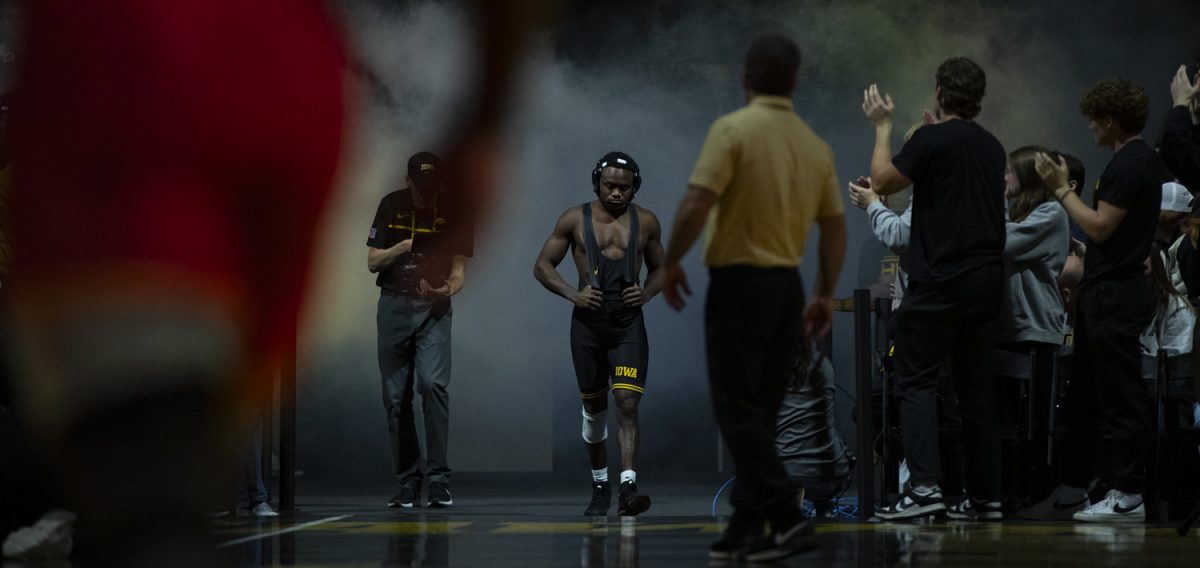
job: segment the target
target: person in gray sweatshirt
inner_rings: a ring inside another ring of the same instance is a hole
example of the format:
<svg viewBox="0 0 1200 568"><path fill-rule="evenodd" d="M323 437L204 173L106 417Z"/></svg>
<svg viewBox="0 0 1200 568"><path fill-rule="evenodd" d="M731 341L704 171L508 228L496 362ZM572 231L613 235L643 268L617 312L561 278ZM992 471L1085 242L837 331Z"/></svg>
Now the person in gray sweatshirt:
<svg viewBox="0 0 1200 568"><path fill-rule="evenodd" d="M1067 319L1058 288L1057 281L1068 256L1070 241L1069 217L1036 172L1034 158L1037 152L1047 150L1034 146L1025 146L1010 153L1005 190L1009 205L1004 255L1009 276L1008 309L1001 312L1002 324L999 339L1001 346L1024 352L1045 346L1051 354L1062 345L1067 331Z"/></svg>
<svg viewBox="0 0 1200 568"><path fill-rule="evenodd" d="M873 191L869 179L861 177L857 180L849 184L849 196L852 203L867 212L872 232L876 238L894 254L899 257L899 264L893 287L891 308L894 313L900 306L908 286L907 260L912 220L912 207L910 203L901 213L897 213L888 207L885 199ZM920 127L936 123L936 118L928 111L924 111L920 122L913 125L903 136L906 143Z"/></svg>
<svg viewBox="0 0 1200 568"><path fill-rule="evenodd" d="M889 208L880 196L871 190L866 180L859 180L858 182L849 184L850 201L856 206L866 210L873 235L900 259L895 281L891 307L894 313L900 306L907 288L907 257L912 214L911 204L901 213L896 213Z"/></svg>
<svg viewBox="0 0 1200 568"><path fill-rule="evenodd" d="M1034 158L1038 152L1048 152L1043 147L1027 146L1010 152L1005 177L1005 193L1008 203L1004 257L1008 282L1005 308L1001 310L997 337L996 372L999 376L1014 374L1006 369L1006 360L1022 366L1032 354L1035 377L1053 376L1054 360L1068 333L1067 316L1057 282L1067 260L1070 244L1069 217L1036 171ZM1027 465L1034 470L1033 480L1049 476L1049 464L1045 461L1049 419L1049 413L1037 412L1032 417L1034 445L1027 454L1034 460ZM1033 381L1035 408L1048 410L1051 390L1048 381ZM1009 396L1000 395L1002 406L1015 410L1019 404L1015 391L1006 390ZM1019 483L1023 476L1006 476L1006 483ZM1000 381L996 387L1014 386L1011 381ZM1009 491L1021 492L1017 486L1009 485Z"/></svg>

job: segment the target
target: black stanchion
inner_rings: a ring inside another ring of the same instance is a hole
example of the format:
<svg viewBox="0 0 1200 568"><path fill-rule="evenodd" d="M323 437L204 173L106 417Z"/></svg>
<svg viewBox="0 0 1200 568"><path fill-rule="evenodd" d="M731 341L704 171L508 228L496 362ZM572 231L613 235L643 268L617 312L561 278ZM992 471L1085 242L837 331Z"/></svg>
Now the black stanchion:
<svg viewBox="0 0 1200 568"><path fill-rule="evenodd" d="M879 426L882 440L880 455L880 461L883 466L880 493L880 501L886 501L890 492L899 488L898 470L892 466L895 457L891 455L892 444L890 438L891 430L896 422L895 413L888 402L892 387L892 377L888 365L883 365L881 373L881 422ZM875 313L875 351L879 356L879 363L887 360L890 344L889 331L892 315L890 298L877 298L874 303ZM874 359L871 364L876 364Z"/></svg>
<svg viewBox="0 0 1200 568"><path fill-rule="evenodd" d="M857 440L862 466L858 468L858 517L863 520L869 519L873 514L875 502L875 466L873 456L873 443L875 432L875 426L873 418L872 377L874 373L872 351L873 351L870 290L858 289L853 295L857 413Z"/></svg>
<svg viewBox="0 0 1200 568"><path fill-rule="evenodd" d="M295 417L296 360L295 349L284 356L281 368L279 400L280 428L280 477L279 490L281 511L290 512L295 511L295 448L296 432Z"/></svg>
<svg viewBox="0 0 1200 568"><path fill-rule="evenodd" d="M260 466L265 487L265 496L268 503L272 502L272 496L275 488L273 478L273 455L275 451L274 436L274 420L276 405L276 391L279 381L278 371L272 378L267 396L260 410L261 430L261 445Z"/></svg>

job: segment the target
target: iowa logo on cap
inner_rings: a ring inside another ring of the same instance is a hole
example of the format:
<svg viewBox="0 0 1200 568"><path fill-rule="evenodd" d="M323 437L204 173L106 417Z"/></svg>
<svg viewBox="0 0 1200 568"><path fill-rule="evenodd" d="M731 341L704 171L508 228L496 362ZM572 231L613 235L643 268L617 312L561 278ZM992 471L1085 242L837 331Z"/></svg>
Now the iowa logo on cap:
<svg viewBox="0 0 1200 568"><path fill-rule="evenodd" d="M424 164L420 164L420 169L422 173L433 172L435 169L435 165L427 163L422 163Z"/></svg>

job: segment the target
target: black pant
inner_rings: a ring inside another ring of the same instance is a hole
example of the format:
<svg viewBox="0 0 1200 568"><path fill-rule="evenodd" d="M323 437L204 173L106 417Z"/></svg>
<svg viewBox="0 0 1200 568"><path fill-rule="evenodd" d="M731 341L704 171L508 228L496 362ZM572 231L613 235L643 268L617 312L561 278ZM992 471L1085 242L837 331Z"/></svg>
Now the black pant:
<svg viewBox="0 0 1200 568"><path fill-rule="evenodd" d="M895 362L896 385L900 406L903 441L913 484L935 484L941 477L937 409L937 386L940 366L950 359L963 431L965 476L968 494L978 500L997 500L1000 495L1000 439L995 402L992 358L996 317L1002 301L1006 279L1003 266L998 263L979 268L944 282L912 282L898 313Z"/></svg>
<svg viewBox="0 0 1200 568"><path fill-rule="evenodd" d="M1086 488L1098 469L1107 478L1102 480L1110 486L1127 493L1142 493L1145 482L1145 467L1151 440L1149 393L1141 375L1139 336L1149 324L1153 315L1153 299L1149 284L1144 277L1137 277L1125 280L1096 282L1082 291L1076 321L1071 380L1064 406L1068 431L1062 475L1064 484Z"/></svg>
<svg viewBox="0 0 1200 568"><path fill-rule="evenodd" d="M1054 370L1061 345L1027 340L1023 341L997 344L997 350L1015 353L1022 357L1033 354L1033 389L1025 394L1032 398L1032 403L1022 398L1023 386L1009 377L998 375L997 390L999 424L1021 430L1024 420L1030 420L1030 443L1020 443L1016 448L1021 451L1018 458L1005 460L1004 483L1004 495L1032 498L1035 502L1052 490L1057 481L1049 468L1052 461L1048 455L1051 432L1050 427L1055 407L1051 400L1054 384L1058 379ZM1031 408L1032 414L1026 417Z"/></svg>
<svg viewBox="0 0 1200 568"><path fill-rule="evenodd" d="M777 452L774 438L779 409L792 371L796 344L800 336L804 306L803 286L797 269L766 269L746 267L728 267L712 269L706 304L706 345L710 384L717 422L734 461L737 476L731 497L735 511L730 530L752 530L768 519L774 527L786 526L799 517L794 491Z"/></svg>

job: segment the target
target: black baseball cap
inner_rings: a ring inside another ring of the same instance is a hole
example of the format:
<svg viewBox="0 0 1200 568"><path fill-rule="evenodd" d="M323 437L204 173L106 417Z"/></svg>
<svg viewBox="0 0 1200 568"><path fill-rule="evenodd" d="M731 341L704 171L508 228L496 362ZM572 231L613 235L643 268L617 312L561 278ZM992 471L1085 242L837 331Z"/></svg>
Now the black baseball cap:
<svg viewBox="0 0 1200 568"><path fill-rule="evenodd" d="M419 189L440 189L442 180L442 161L434 154L427 151L422 151L411 156L408 162L407 171L408 176Z"/></svg>

